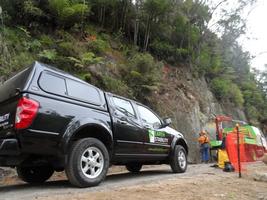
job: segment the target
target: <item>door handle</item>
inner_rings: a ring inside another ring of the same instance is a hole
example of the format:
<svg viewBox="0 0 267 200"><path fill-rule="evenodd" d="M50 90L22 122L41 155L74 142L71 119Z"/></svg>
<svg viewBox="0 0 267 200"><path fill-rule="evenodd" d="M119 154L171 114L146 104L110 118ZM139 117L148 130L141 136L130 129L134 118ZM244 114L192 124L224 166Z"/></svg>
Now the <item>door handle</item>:
<svg viewBox="0 0 267 200"><path fill-rule="evenodd" d="M148 125L144 125L145 130L146 129L150 129L151 127Z"/></svg>
<svg viewBox="0 0 267 200"><path fill-rule="evenodd" d="M124 125L128 123L125 121L118 120L117 122Z"/></svg>
<svg viewBox="0 0 267 200"><path fill-rule="evenodd" d="M125 117L120 117L117 121L118 123L123 124L127 124L127 118Z"/></svg>

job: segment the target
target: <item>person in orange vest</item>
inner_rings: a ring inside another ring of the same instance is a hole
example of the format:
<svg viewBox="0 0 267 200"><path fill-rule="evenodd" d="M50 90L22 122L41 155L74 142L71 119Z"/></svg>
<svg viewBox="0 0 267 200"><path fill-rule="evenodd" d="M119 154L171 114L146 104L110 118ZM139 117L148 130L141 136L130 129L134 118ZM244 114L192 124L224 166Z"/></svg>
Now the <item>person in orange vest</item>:
<svg viewBox="0 0 267 200"><path fill-rule="evenodd" d="M198 141L200 145L201 157L202 162L208 163L209 159L210 145L210 141L208 136L206 132L207 131L202 130L199 134L199 136Z"/></svg>

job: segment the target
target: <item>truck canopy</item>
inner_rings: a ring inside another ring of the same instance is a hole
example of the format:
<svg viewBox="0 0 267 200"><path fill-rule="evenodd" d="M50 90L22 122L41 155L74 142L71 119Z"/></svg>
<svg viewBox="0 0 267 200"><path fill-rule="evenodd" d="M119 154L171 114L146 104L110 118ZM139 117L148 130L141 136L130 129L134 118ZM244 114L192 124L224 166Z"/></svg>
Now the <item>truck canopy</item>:
<svg viewBox="0 0 267 200"><path fill-rule="evenodd" d="M15 123L16 113L19 101L23 95L27 95L27 93L34 95L42 95L42 97L62 99L73 102L81 104L105 111L107 111L107 107L103 91L98 88L83 81L78 78L58 69L48 65L37 62L34 62L31 66L23 70L16 75L9 79L0 86L0 139L5 138L9 131L14 128Z"/></svg>
<svg viewBox="0 0 267 200"><path fill-rule="evenodd" d="M20 72L11 78L6 81L1 85L0 86L0 103L1 103L7 100L16 95L19 91L23 91L26 87L28 80L30 77L34 68L34 65L32 65L32 66L25 69Z"/></svg>

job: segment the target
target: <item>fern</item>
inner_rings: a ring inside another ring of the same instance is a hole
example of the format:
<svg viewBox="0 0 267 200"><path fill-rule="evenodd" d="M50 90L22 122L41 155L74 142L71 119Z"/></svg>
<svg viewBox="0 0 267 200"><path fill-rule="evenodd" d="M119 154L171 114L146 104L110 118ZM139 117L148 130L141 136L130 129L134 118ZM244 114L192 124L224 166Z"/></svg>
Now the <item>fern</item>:
<svg viewBox="0 0 267 200"><path fill-rule="evenodd" d="M90 9L90 8L88 5L79 3L73 3L72 1L68 0L50 0L48 1L49 5L49 9L56 19L59 25L62 25L66 27L70 27L74 25L76 23L80 21L89 13Z"/></svg>
<svg viewBox="0 0 267 200"><path fill-rule="evenodd" d="M75 67L82 68L84 67L83 62L81 60L74 57L67 57L67 58L70 62L74 64Z"/></svg>
<svg viewBox="0 0 267 200"><path fill-rule="evenodd" d="M44 16L44 12L39 8L36 6L34 1L32 0L26 0L23 5L24 12L30 15L38 17Z"/></svg>
<svg viewBox="0 0 267 200"><path fill-rule="evenodd" d="M56 59L57 55L57 53L55 49L51 49L47 50L44 50L37 55L41 58L39 59L42 59L52 61L54 61Z"/></svg>

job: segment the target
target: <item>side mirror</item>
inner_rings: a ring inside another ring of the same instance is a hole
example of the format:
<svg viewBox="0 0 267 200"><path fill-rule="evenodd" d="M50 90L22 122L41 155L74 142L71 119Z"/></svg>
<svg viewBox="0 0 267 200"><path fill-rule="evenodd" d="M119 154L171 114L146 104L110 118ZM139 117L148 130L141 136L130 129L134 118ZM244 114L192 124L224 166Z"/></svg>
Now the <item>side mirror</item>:
<svg viewBox="0 0 267 200"><path fill-rule="evenodd" d="M171 118L164 118L163 121L163 126L162 124L163 128L169 126L172 122Z"/></svg>
<svg viewBox="0 0 267 200"><path fill-rule="evenodd" d="M153 124L153 128L155 129L159 129L163 126L158 122L157 122Z"/></svg>

